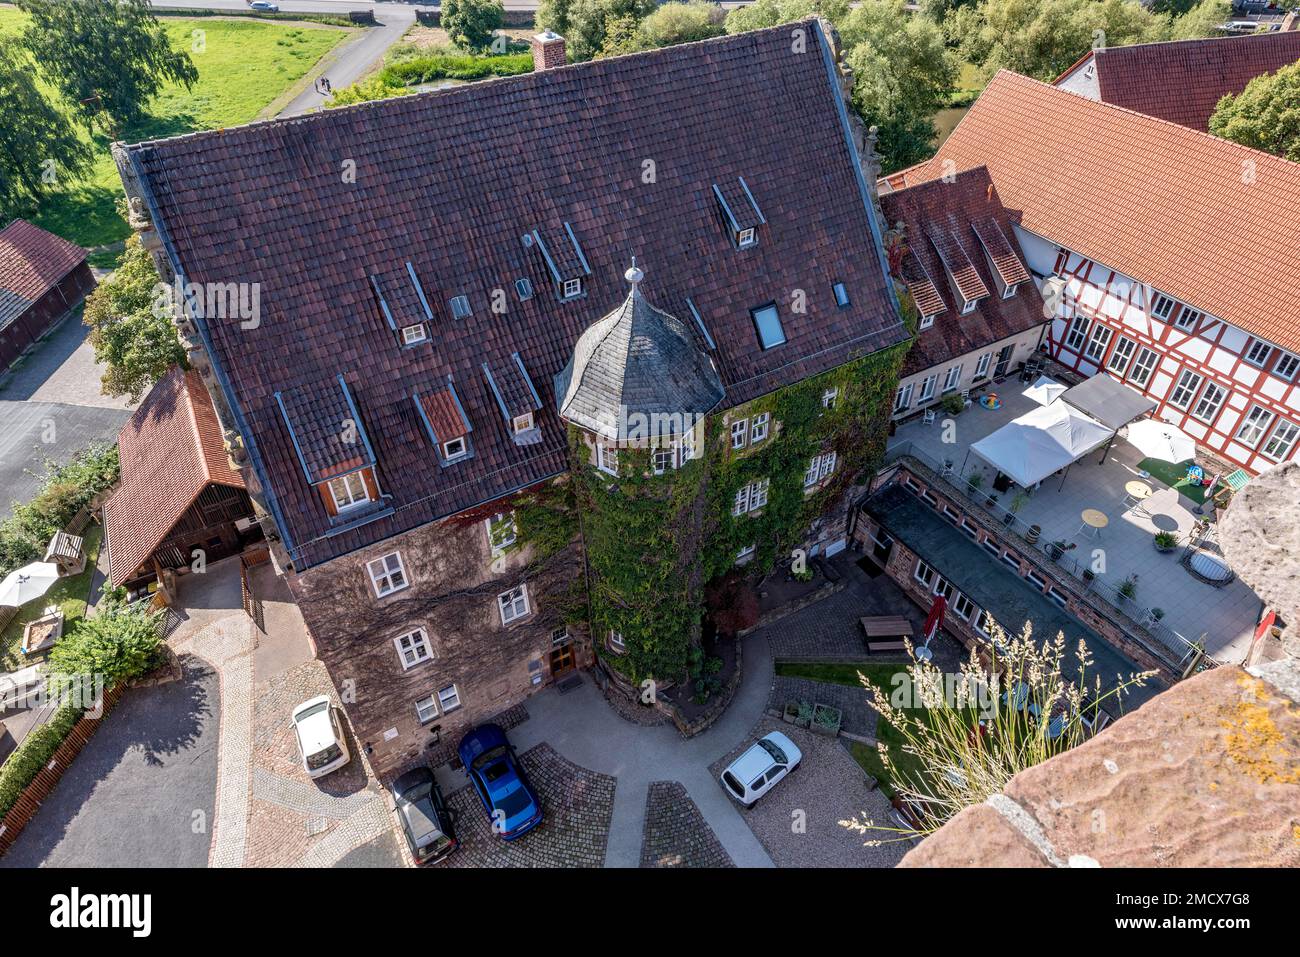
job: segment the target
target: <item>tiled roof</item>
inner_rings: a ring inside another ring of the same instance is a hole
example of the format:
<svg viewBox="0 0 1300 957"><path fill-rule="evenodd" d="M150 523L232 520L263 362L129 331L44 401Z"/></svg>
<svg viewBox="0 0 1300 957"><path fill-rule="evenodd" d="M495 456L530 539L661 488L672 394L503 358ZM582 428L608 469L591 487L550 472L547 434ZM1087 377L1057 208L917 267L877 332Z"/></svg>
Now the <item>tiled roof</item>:
<svg viewBox="0 0 1300 957"><path fill-rule="evenodd" d="M642 420L633 416L645 416L648 423L657 414L707 414L723 399L723 389L714 365L685 324L651 305L635 285L619 307L585 331L575 347L573 359L556 378L555 386L561 417L612 440L627 440Z"/></svg>
<svg viewBox="0 0 1300 957"><path fill-rule="evenodd" d="M345 377L341 374L336 378L275 393L283 421L288 431L304 474L309 483L315 484L374 463L374 458L364 424L360 420Z"/></svg>
<svg viewBox="0 0 1300 957"><path fill-rule="evenodd" d="M1290 350L1300 352L1300 286L1294 280L1294 261L1300 221L1300 165L1183 127L1069 93L1004 70L996 76L927 166L908 177L938 179L946 169L963 170L986 164L1003 203L1022 227Z"/></svg>
<svg viewBox="0 0 1300 957"><path fill-rule="evenodd" d="M443 442L467 435L472 431L472 424L466 420L449 385L418 396L418 400L430 427L439 442Z"/></svg>
<svg viewBox="0 0 1300 957"><path fill-rule="evenodd" d="M209 483L245 488L239 472L231 468L224 448L222 432L210 397L197 371L176 368L154 386L118 435L122 477L117 491L105 507L105 527L109 545L110 579L120 586L150 555Z"/></svg>
<svg viewBox="0 0 1300 957"><path fill-rule="evenodd" d="M898 272L911 288L922 315L937 315L934 325L919 332L905 363L904 376L932 367L1044 323L1042 298L1019 257L1008 215L991 183L987 169L981 167L957 174L950 183L938 180L882 195L881 203L889 228L904 224L906 246L900 251ZM975 224L986 230L993 224L1009 239L1001 257L1011 278L1023 273L1016 295L1004 300L996 291L983 297L971 314L960 314L961 301L948 286L939 257L926 234L929 223L942 223L974 272L987 278L980 283L993 290L993 270L980 245ZM931 276L935 282L908 280L908 273ZM943 292L936 290L936 284L943 284Z"/></svg>
<svg viewBox="0 0 1300 957"><path fill-rule="evenodd" d="M487 362L482 363L482 369L505 422L512 423L515 417L539 410L541 406L540 396L519 354L515 353L507 360L493 365Z"/></svg>
<svg viewBox="0 0 1300 957"><path fill-rule="evenodd" d="M0 328L5 327L53 288L86 258L85 249L21 219L16 219L0 231Z"/></svg>
<svg viewBox="0 0 1300 957"><path fill-rule="evenodd" d="M790 55L790 25L288 119L131 146L126 157L137 168L168 251L189 282L259 282L261 322L248 330L237 321L203 320L218 365L298 568L305 567L559 474L567 468L567 443L551 386L583 331L627 297L623 273L634 254L647 272L642 292L667 313L686 319L691 297L718 346L712 355L731 401L738 403L906 339L884 271L827 43L813 20L803 25L807 55ZM274 397L331 381L343 373L375 451L380 488L391 497L393 513L346 531L332 530L318 495L307 485ZM474 457L438 470L412 395L439 388L450 374L474 429ZM515 443L481 370L502 368L518 352L542 397L538 444ZM753 248L735 249L711 187L743 178L766 218ZM370 277L375 275L398 328L425 316L412 270L433 312L428 343L402 348L379 307ZM760 351L749 308L776 301L789 342ZM582 296L562 303L541 244L562 269L586 260ZM807 313L787 312L795 288L807 291ZM854 305L838 309L831 285L844 282ZM471 315L453 320L450 300L465 295ZM515 293L519 278L530 279L532 297Z"/></svg>
<svg viewBox="0 0 1300 957"><path fill-rule="evenodd" d="M989 290L975 269L967 252L962 229L955 216L934 211L932 217L925 220L922 230L938 254L939 260L951 277L961 298L969 302L988 295Z"/></svg>
<svg viewBox="0 0 1300 957"><path fill-rule="evenodd" d="M1209 119L1223 95L1240 93L1250 80L1300 60L1300 30L1255 35L1188 40L1102 48L1093 53L1100 100L1198 130L1207 131Z"/></svg>
<svg viewBox="0 0 1300 957"><path fill-rule="evenodd" d="M997 220L990 216L971 219L971 226L1005 286L1013 286L1030 278L1028 271Z"/></svg>

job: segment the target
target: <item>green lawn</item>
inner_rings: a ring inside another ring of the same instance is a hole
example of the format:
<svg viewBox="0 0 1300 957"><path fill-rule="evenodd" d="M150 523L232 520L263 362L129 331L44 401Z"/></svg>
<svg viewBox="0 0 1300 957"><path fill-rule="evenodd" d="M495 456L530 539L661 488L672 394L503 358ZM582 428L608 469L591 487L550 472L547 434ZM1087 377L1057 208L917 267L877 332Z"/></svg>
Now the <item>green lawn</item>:
<svg viewBox="0 0 1300 957"><path fill-rule="evenodd" d="M1194 462L1190 460L1180 463L1170 463L1159 459L1147 458L1138 463L1138 468L1146 471L1159 481L1175 489L1181 494L1200 504L1205 501L1206 491L1204 486L1189 486L1185 480L1187 470Z"/></svg>
<svg viewBox="0 0 1300 957"><path fill-rule="evenodd" d="M151 117L138 126L121 131L120 139L131 142L244 123L252 120L311 69L316 61L350 33L343 29L208 18L162 20L175 45L188 51L200 75L191 90L169 83L148 107ZM127 224L117 213L114 202L121 194L120 181L109 152L110 137L94 135L95 163L84 179L46 197L33 219L38 225L88 248L121 242L130 233ZM17 33L27 17L14 7L0 6L0 34ZM120 250L110 250L93 257L97 265L113 265ZM195 49L197 30L202 30L202 53ZM51 100L63 106L52 94Z"/></svg>
<svg viewBox="0 0 1300 957"><path fill-rule="evenodd" d="M102 526L92 522L84 531L84 544L87 557L86 569L80 574L58 580L45 595L21 607L16 617L5 629L0 639L0 670L8 672L25 667L33 662L25 658L20 649L24 627L29 622L42 616L49 605L59 605L65 617L64 634L69 633L76 621L85 615L91 582L102 536Z"/></svg>

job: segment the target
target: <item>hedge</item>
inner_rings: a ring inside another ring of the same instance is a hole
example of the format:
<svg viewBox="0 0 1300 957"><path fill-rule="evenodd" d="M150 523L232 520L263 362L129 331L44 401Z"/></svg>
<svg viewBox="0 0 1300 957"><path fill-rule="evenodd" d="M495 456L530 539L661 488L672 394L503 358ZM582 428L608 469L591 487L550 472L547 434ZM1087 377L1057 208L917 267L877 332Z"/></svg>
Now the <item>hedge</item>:
<svg viewBox="0 0 1300 957"><path fill-rule="evenodd" d="M534 68L531 52L496 56L475 56L463 54L436 54L408 59L393 63L383 69L380 75L385 82L394 86L409 86L443 79L466 80L476 80L494 76L514 76L529 73Z"/></svg>
<svg viewBox="0 0 1300 957"><path fill-rule="evenodd" d="M31 731L9 756L0 769L0 818L7 814L27 786L48 762L82 715L83 709L76 705L65 705L56 712L50 721Z"/></svg>

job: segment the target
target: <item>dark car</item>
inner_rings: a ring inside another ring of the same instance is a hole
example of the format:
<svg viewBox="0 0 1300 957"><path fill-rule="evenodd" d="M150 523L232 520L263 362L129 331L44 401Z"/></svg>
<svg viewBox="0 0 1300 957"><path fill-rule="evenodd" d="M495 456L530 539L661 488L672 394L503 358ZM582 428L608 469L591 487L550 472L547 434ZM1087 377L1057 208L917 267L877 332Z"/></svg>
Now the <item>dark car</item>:
<svg viewBox="0 0 1300 957"><path fill-rule="evenodd" d="M421 766L404 773L393 782L394 805L401 821L408 846L417 864L424 865L441 861L457 849L459 845L453 830L458 812L448 808L429 768Z"/></svg>
<svg viewBox="0 0 1300 957"><path fill-rule="evenodd" d="M463 737L458 747L458 754L493 825L493 830L507 841L520 837L541 822L543 815L540 799L528 780L502 728L495 724L486 724L473 729Z"/></svg>

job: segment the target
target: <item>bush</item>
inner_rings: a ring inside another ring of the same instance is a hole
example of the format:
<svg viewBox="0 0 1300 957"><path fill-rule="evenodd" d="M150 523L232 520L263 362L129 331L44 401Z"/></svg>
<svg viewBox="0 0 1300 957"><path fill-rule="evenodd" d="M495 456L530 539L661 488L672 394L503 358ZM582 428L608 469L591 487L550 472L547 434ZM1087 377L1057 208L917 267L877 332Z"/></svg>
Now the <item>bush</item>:
<svg viewBox="0 0 1300 957"><path fill-rule="evenodd" d="M48 666L52 685L57 689L65 687L79 676L102 675L105 690L144 674L159 663L162 643L158 633L158 623L164 612L152 610L144 603L129 605L109 595L100 606L98 615L77 621L71 633L60 639L50 652Z"/></svg>
<svg viewBox="0 0 1300 957"><path fill-rule="evenodd" d="M335 91L331 100L325 104L327 108L333 108L410 94L415 92L401 85L390 85L381 74L358 82Z"/></svg>
<svg viewBox="0 0 1300 957"><path fill-rule="evenodd" d="M48 762L82 714L82 708L69 704L59 709L47 723L31 731L12 753L0 768L0 817L8 812L26 787Z"/></svg>
<svg viewBox="0 0 1300 957"><path fill-rule="evenodd" d="M114 446L93 445L76 454L70 461L62 465L47 463L47 475L41 489L29 503L14 505L12 516L0 523L0 577L30 562L41 559L50 540L56 532L63 530L73 517L99 493L113 486L119 478L118 448Z"/></svg>
<svg viewBox="0 0 1300 957"><path fill-rule="evenodd" d="M721 8L701 0L692 0L686 3L676 2L664 3L648 15L640 25L640 36L649 46L662 47L721 36L726 32L723 23L726 14Z"/></svg>
<svg viewBox="0 0 1300 957"><path fill-rule="evenodd" d="M482 56L441 54L413 57L392 63L383 69L379 75L383 83L392 86L407 86L444 79L471 80L483 79L492 76L515 76L531 72L533 67L532 55L528 53L497 56Z"/></svg>

